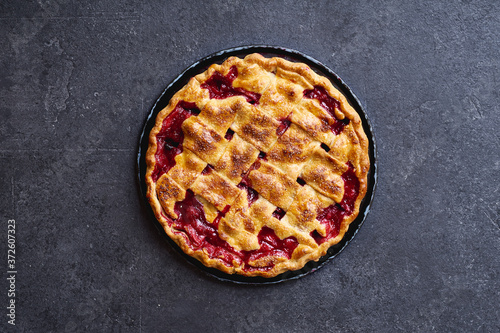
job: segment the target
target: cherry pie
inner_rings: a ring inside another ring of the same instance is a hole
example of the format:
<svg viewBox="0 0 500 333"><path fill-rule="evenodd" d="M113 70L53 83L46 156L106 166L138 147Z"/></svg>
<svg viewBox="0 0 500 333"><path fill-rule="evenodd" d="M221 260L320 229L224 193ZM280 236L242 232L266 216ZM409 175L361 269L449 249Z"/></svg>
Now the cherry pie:
<svg viewBox="0 0 500 333"><path fill-rule="evenodd" d="M244 58L230 57L220 65L214 63L204 72L194 77L172 97L168 105L158 115L149 137L149 145L146 156L147 169L146 174L147 196L156 217L167 233L184 252L206 265L227 273L270 278L284 272L300 269L308 262L324 256L329 248L340 241L358 214L360 204L367 191L367 175L370 165L367 139L359 116L329 80L315 73L306 64L293 62L277 57L267 58L259 54L251 54Z"/></svg>

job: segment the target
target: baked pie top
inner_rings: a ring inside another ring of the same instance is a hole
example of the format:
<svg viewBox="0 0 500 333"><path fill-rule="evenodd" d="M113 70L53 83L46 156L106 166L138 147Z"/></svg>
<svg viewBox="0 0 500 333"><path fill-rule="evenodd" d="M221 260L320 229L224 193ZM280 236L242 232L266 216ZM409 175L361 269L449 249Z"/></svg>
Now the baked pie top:
<svg viewBox="0 0 500 333"><path fill-rule="evenodd" d="M329 247L339 242L358 213L360 204L367 190L367 175L370 165L367 140L359 116L329 80L315 73L306 64L291 62L278 57L268 58L252 53L244 58L230 57L220 65L214 63L204 72L194 77L172 97L167 107L160 111L149 137L149 145L146 157L147 169L146 174L147 196L156 217L167 233L185 252L209 267L214 267L226 273L248 276L273 277L286 271L300 269L309 261L318 259L326 253Z"/></svg>

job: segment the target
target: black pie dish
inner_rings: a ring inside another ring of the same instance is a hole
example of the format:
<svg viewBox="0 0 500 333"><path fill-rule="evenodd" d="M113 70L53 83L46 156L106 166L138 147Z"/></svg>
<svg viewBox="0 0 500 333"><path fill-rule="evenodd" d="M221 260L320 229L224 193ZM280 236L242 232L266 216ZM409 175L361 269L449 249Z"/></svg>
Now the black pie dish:
<svg viewBox="0 0 500 333"><path fill-rule="evenodd" d="M315 271L338 255L352 240L360 228L367 216L372 202L377 181L377 171L376 146L372 128L365 111L357 98L348 86L344 83L340 77L327 67L318 61L298 51L280 47L263 45L245 46L223 50L208 56L194 63L173 80L162 93L153 106L146 120L140 139L137 161L137 172L140 191L150 216L156 226L167 241L181 256L210 276L220 280L243 284L268 284L277 283L302 277ZM348 230L340 242L330 247L326 254L317 261L310 261L302 269L294 271L288 271L271 278L255 277L249 277L235 274L233 275L225 273L214 268L206 267L198 260L186 254L182 250L166 233L156 218L146 197L147 189L145 177L147 167L145 158L149 142L149 133L154 126L157 115L163 108L167 106L172 96L186 84L190 78L205 71L211 64L216 63L220 64L230 56L244 57L253 53L259 53L267 57L277 56L291 61L304 63L317 73L328 78L331 82L347 99L360 116L364 130L369 141L369 148L370 168L367 180L367 192L361 203L358 216L349 226Z"/></svg>

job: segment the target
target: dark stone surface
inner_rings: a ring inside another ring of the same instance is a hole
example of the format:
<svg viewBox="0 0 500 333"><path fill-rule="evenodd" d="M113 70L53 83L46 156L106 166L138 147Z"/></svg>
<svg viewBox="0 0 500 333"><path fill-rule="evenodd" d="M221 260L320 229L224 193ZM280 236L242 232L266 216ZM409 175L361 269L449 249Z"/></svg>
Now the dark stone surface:
<svg viewBox="0 0 500 333"><path fill-rule="evenodd" d="M7 276L7 220L16 219L16 327L7 324L8 284L4 277L0 285L0 331L39 332L415 332L500 332L500 85L500 3L496 1L428 1L403 4L399 1L317 1L214 1L201 5L199 1L86 1L46 0L37 2L1 1L0 6L0 229L1 274ZM153 102L170 81L197 59L225 48L250 44L271 44L297 49L319 60L337 72L361 99L374 128L378 145L379 182L371 212L357 236L340 256L310 276L278 285L255 287L218 282L192 267L168 246L149 218L136 188L135 161L140 132Z"/></svg>

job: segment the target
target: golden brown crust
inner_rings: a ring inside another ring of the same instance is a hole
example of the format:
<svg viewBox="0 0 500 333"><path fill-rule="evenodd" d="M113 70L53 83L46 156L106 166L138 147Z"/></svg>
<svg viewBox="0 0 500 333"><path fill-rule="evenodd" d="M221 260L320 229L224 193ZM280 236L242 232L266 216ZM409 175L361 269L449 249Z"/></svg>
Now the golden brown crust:
<svg viewBox="0 0 500 333"><path fill-rule="evenodd" d="M320 198L321 195L316 192L312 187L306 185L301 187L296 196L285 217L287 223L301 231L307 232L308 235L315 230L321 235L325 236L325 226L319 222L316 218L319 211L333 204L333 200L328 200L328 198Z"/></svg>
<svg viewBox="0 0 500 333"><path fill-rule="evenodd" d="M310 155L310 152L320 145L320 142L316 141L298 126L292 123L288 130L281 136L279 138L267 155L268 161L277 167L287 175L293 179L296 179L305 164L308 160Z"/></svg>
<svg viewBox="0 0 500 333"><path fill-rule="evenodd" d="M289 270L301 269L308 261L317 260L333 245L339 242L358 213L360 204L367 191L367 176L370 165L367 140L359 116L346 99L327 79L317 74L304 64L291 62L281 58L266 58L258 54L252 54L242 59L230 56L224 63L211 65L207 70L191 79L188 84L174 95L168 105L158 115L149 137L149 146L146 156L147 169L146 173L147 195L154 213L169 236L189 255L199 260L206 266L216 268L226 273L253 276L272 277ZM289 258L278 256L263 256L248 263L254 267L273 267L265 270L246 270L242 263L235 261L230 265L211 255L204 249L192 249L185 233L175 228L175 203L184 199L189 189L203 206L207 223L213 223L219 215L218 233L220 237L236 250L252 251L259 248L258 233L265 227L272 229L280 240L293 236L299 243ZM191 116L182 123L184 151L175 157L175 166L155 180L153 175L156 163L157 137L162 128L163 121L174 109L180 101L195 103L200 112L199 116ZM347 169L348 164L352 165L359 182L359 193L354 203L353 213L343 218L338 235L318 245L311 235L312 231L325 237L325 225L316 219L322 209L342 201L344 190L342 175ZM260 94L259 103L252 105L242 96L211 100L207 90L200 87L216 72L226 76L234 65L239 73L232 83L233 87ZM334 110L335 118L325 110L316 99L304 98L303 92L320 86L339 102L340 107ZM249 205L246 191L236 187L246 173L251 187L259 193L257 200ZM330 128L337 120L345 118L350 121L339 134L334 134ZM278 131L285 117L292 123L282 134ZM278 207L286 211L281 219L271 216ZM267 158L256 162L259 151L267 153ZM231 140L223 138L229 129L235 132ZM298 176L306 183L303 187L297 183ZM320 148L321 143L328 146L328 152ZM208 164L212 165L208 172L202 172Z"/></svg>
<svg viewBox="0 0 500 333"><path fill-rule="evenodd" d="M248 104L246 108L239 112L235 120L231 126L232 130L245 140L253 145L260 150L266 152L271 148L278 138L276 131L280 125L280 122L260 110L260 109Z"/></svg>
<svg viewBox="0 0 500 333"><path fill-rule="evenodd" d="M174 206L176 201L182 201L185 197L185 191L174 181L166 174L162 175L157 183L157 193L159 201L161 206L168 215L174 218L178 217L174 210Z"/></svg>
<svg viewBox="0 0 500 333"><path fill-rule="evenodd" d="M175 166L167 172L167 175L175 182L180 185L183 189L187 190L198 177L206 166L208 164L202 160L195 154L185 147L183 152L175 157Z"/></svg>
<svg viewBox="0 0 500 333"><path fill-rule="evenodd" d="M227 205L231 205L241 191L226 178L215 172L211 172L205 175L200 175L191 186L191 190L196 194L204 198L218 209L223 210Z"/></svg>
<svg viewBox="0 0 500 333"><path fill-rule="evenodd" d="M245 99L240 96L238 97L232 97L221 100L214 99L210 100L206 103L198 116L199 120L206 124L210 124L213 129L221 136L224 136L227 130L233 122L236 116L245 105Z"/></svg>
<svg viewBox="0 0 500 333"><path fill-rule="evenodd" d="M344 183L341 176L348 169L347 165L341 163L327 153L321 148L317 147L309 157L308 163L302 168L301 176L308 184L320 193L338 202L342 200L344 193Z"/></svg>
<svg viewBox="0 0 500 333"><path fill-rule="evenodd" d="M184 133L184 141L183 143L184 147L189 149L199 156L200 158L208 163L213 164L217 162L224 152L228 142L209 125L205 124L196 117L191 117L182 122L182 129Z"/></svg>
<svg viewBox="0 0 500 333"><path fill-rule="evenodd" d="M261 195L266 199L278 207L287 210L293 201L296 193L300 186L297 182L275 167L267 162L262 161L259 163L260 167L250 172L248 177L251 181L252 187Z"/></svg>
<svg viewBox="0 0 500 333"><path fill-rule="evenodd" d="M244 140L238 135L235 133L232 139L229 143L225 152L219 160L214 166L214 169L228 178L235 184L238 184L241 180L243 175L257 159L259 151L256 147Z"/></svg>

